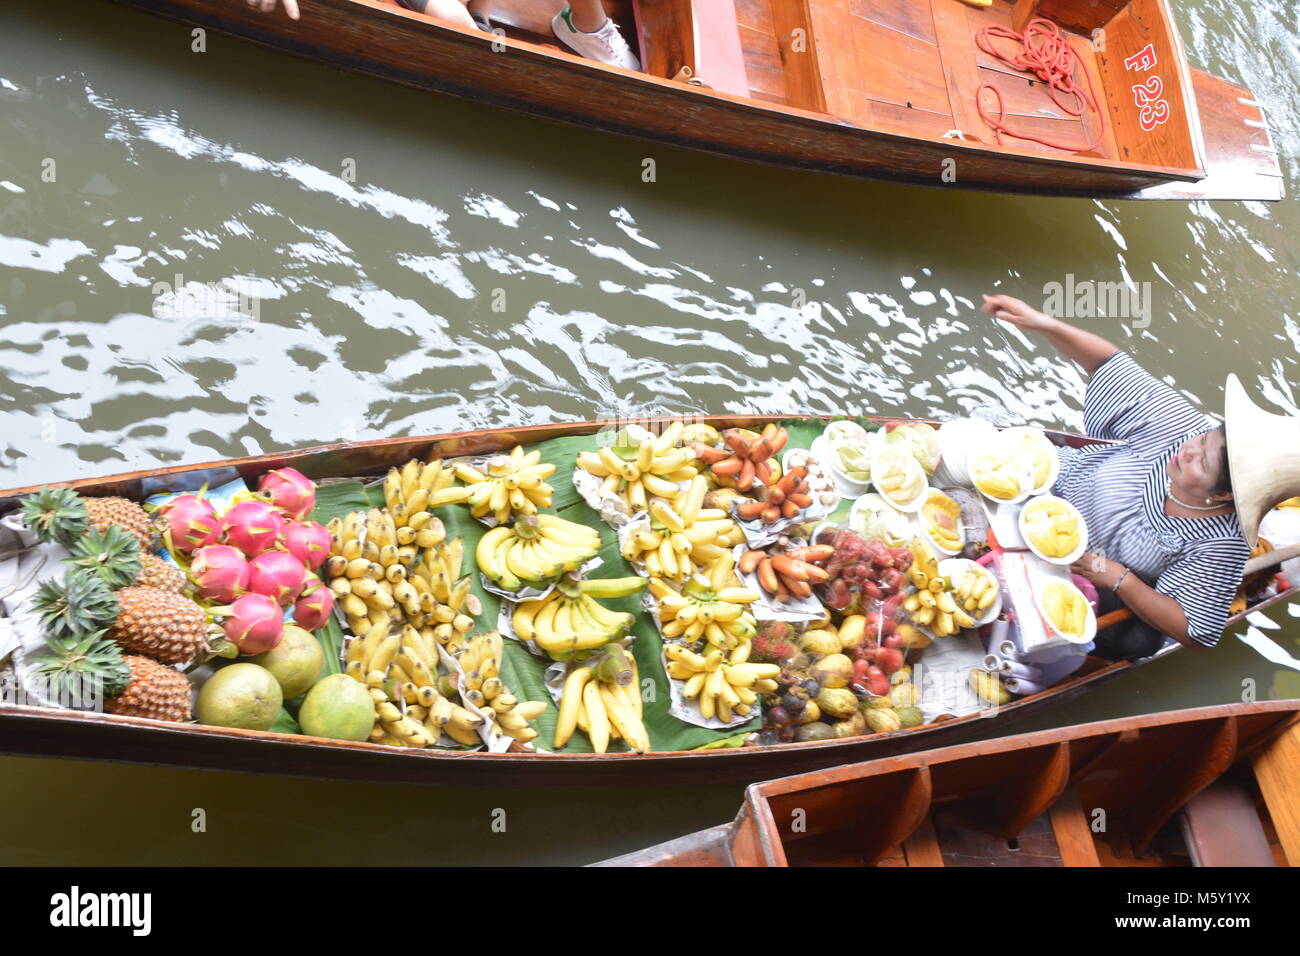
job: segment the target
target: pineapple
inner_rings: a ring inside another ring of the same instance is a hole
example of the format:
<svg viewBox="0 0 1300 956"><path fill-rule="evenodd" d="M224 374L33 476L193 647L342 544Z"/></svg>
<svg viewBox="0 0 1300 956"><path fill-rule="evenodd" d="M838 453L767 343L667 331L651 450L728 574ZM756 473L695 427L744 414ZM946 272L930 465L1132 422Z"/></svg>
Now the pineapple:
<svg viewBox="0 0 1300 956"><path fill-rule="evenodd" d="M179 569L150 553L141 553L137 540L131 533L120 527L111 526L104 530L93 528L72 545L68 563L98 576L112 589L135 585L157 588L182 594L186 586L186 577Z"/></svg>
<svg viewBox="0 0 1300 956"><path fill-rule="evenodd" d="M22 511L24 522L43 542L55 541L70 549L90 526L104 531L113 526L122 528L135 538L142 552L150 552L153 546L153 533L149 515L137 504L121 497L84 498L70 488L50 488L46 486L23 500Z"/></svg>
<svg viewBox="0 0 1300 956"><path fill-rule="evenodd" d="M191 717L191 686L187 678L176 670L145 657L123 654L121 648L100 631L77 638L49 639L50 654L36 660L36 671L48 681L52 696L63 701L86 701L91 690L96 690L107 713L175 721L188 721Z"/></svg>
<svg viewBox="0 0 1300 956"><path fill-rule="evenodd" d="M179 671L144 656L125 655L124 659L130 670L130 681L122 693L106 701L105 710L111 714L184 722L191 719L192 688L189 680Z"/></svg>
<svg viewBox="0 0 1300 956"><path fill-rule="evenodd" d="M47 641L50 654L33 659L34 671L47 682L51 697L63 703L87 703L91 700L113 697L125 690L131 678L131 673L120 648L100 630L86 635L59 637L50 636Z"/></svg>
<svg viewBox="0 0 1300 956"><path fill-rule="evenodd" d="M153 533L149 516L140 505L127 499L118 497L83 498L87 512L89 523L94 527L104 530L111 526L116 526L124 528L135 536L142 552L150 552L153 546Z"/></svg>
<svg viewBox="0 0 1300 956"><path fill-rule="evenodd" d="M39 491L23 498L21 512L25 526L43 542L56 542L68 548L85 533L88 523L88 515L80 496L72 489L43 486Z"/></svg>
<svg viewBox="0 0 1300 956"><path fill-rule="evenodd" d="M136 584L178 594L184 594L189 581L180 569L151 553L146 553L141 556L142 569L136 580Z"/></svg>
<svg viewBox="0 0 1300 956"><path fill-rule="evenodd" d="M110 635L128 652L146 655L167 664L181 663L188 664L207 648L208 621L205 612L197 603L182 595L150 587L130 586L115 592L119 611L109 630Z"/></svg>
<svg viewBox="0 0 1300 956"><path fill-rule="evenodd" d="M39 585L33 603L47 637L60 640L78 637L102 630L117 618L119 611L118 601L102 579L95 575L73 572L65 574L64 579L48 579Z"/></svg>

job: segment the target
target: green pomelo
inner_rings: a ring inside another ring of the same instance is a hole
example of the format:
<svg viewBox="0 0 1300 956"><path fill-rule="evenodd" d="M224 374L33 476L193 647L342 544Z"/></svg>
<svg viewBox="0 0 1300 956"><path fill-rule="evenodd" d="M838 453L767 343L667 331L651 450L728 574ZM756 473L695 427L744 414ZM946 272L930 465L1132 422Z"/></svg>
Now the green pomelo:
<svg viewBox="0 0 1300 956"><path fill-rule="evenodd" d="M237 663L220 669L204 683L198 694L196 712L198 722L214 726L258 730L269 730L278 718L282 706L283 696L279 683L269 671L253 663Z"/></svg>
<svg viewBox="0 0 1300 956"><path fill-rule="evenodd" d="M375 718L375 708L367 687L345 674L333 674L316 683L307 694L298 715L298 721L303 734L341 740L362 741L368 740Z"/></svg>
<svg viewBox="0 0 1300 956"><path fill-rule="evenodd" d="M250 658L250 662L263 667L271 673L279 683L285 700L293 699L306 692L316 683L324 663L324 653L319 641L309 632L295 625L285 624L281 641L272 649L262 654Z"/></svg>

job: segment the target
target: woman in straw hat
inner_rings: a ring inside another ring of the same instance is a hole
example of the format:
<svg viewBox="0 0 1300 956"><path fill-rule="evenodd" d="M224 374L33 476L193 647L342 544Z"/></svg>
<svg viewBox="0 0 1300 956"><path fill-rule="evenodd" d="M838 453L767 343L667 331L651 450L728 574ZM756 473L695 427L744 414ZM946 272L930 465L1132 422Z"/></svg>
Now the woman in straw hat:
<svg viewBox="0 0 1300 956"><path fill-rule="evenodd" d="M1102 596L1102 611L1127 605L1135 618L1098 636L1096 654L1115 660L1147 656L1160 649L1167 635L1189 647L1215 646L1220 637L1262 517L1277 502L1294 493L1295 472L1251 466L1269 460L1268 431L1276 442L1279 432L1264 422L1273 417L1254 407L1235 377L1228 378L1226 428L1194 408L1183 396L1142 369L1131 357L1106 340L1047 315L1008 295L984 296L983 311L1022 330L1037 332L1092 376L1085 395L1084 418L1087 435L1120 443L1063 451L1060 473L1052 491L1077 506L1086 521L1093 552L1082 555L1071 570L1093 582Z"/></svg>

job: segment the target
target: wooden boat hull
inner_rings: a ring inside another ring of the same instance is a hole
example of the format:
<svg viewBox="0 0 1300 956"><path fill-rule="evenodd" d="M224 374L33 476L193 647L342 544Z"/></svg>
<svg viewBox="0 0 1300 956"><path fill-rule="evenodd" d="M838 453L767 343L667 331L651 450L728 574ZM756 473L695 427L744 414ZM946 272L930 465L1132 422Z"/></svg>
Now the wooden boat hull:
<svg viewBox="0 0 1300 956"><path fill-rule="evenodd" d="M1300 763L1300 700L1199 708L1092 723L910 754L750 785L736 820L597 864L604 866L725 866L861 865L914 866L1042 866L1163 865L1160 835L1178 811L1187 810L1182 826L1194 865L1300 866L1300 803L1294 796L1293 776Z"/></svg>
<svg viewBox="0 0 1300 956"><path fill-rule="evenodd" d="M1206 136L1205 157L1188 170L1156 164L1001 147L973 141L868 128L819 110L801 108L597 64L547 46L512 37L495 39L500 52L491 52L492 37L446 25L375 0L301 0L302 20L259 14L243 0L118 0L162 15L221 30L295 54L405 84L461 96L585 126L752 161L860 177L935 186L1059 195L1194 199L1281 199L1282 181L1263 116L1247 90L1195 71L1184 77L1192 107L1204 97L1211 122L1191 125L1195 136Z"/></svg>
<svg viewBox="0 0 1300 956"><path fill-rule="evenodd" d="M0 755L68 757L319 778L437 784L534 786L668 784L708 781L753 781L952 744L1039 713L1126 673L1141 662L1090 662L1071 679L1040 694L1019 699L996 709L897 732L834 741L727 749L639 754L497 754L407 750L269 732L235 730L106 715L0 704ZM625 421L552 424L341 444L61 483L89 495L117 495L139 500L161 490L182 491L256 477L273 468L291 466L314 478L377 476L411 459L491 453L567 435L590 434ZM711 416L703 419L718 428L762 426L772 416ZM0 515L16 508L18 498L36 490L37 486L0 491ZM1096 441L1078 435L1048 431L1055 442L1076 447ZM832 416L792 416L808 421L830 421ZM672 420L641 418L643 425ZM874 417L878 424L897 419Z"/></svg>

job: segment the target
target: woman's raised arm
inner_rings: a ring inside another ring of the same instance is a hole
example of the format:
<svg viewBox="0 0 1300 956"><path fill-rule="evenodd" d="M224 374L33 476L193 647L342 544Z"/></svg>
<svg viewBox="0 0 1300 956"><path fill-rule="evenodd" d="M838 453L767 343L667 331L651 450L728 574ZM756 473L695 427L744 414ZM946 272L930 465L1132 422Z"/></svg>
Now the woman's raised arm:
<svg viewBox="0 0 1300 956"><path fill-rule="evenodd" d="M1007 295L984 295L982 309L987 314L1011 324L1023 330L1042 333L1056 349L1081 366L1090 375L1120 349L1101 337L1068 324L1060 320L1034 309L1021 300Z"/></svg>

